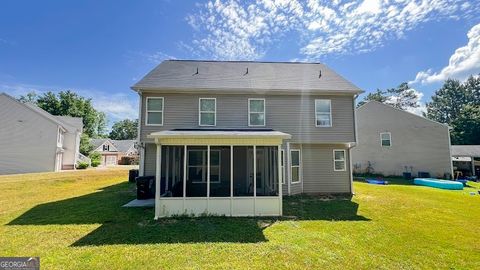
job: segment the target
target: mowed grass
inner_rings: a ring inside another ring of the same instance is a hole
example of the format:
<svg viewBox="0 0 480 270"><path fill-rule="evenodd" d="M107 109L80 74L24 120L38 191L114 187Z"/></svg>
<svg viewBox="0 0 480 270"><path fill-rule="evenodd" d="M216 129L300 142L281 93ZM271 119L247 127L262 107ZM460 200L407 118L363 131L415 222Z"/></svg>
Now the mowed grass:
<svg viewBox="0 0 480 270"><path fill-rule="evenodd" d="M449 191L410 185L408 181L396 180L387 186L370 185L360 182L354 182L356 195L352 198L339 198L332 200L320 197L300 196L284 198L284 218L182 218L153 220L153 209L131 209L119 207L135 197L134 186L126 182L128 170L124 169L108 169L71 172L0 176L0 256L40 256L42 269L195 269L271 269L280 268L303 269L420 269L445 268L456 269L480 269L480 195L469 195L480 188L476 182L463 191Z"/></svg>

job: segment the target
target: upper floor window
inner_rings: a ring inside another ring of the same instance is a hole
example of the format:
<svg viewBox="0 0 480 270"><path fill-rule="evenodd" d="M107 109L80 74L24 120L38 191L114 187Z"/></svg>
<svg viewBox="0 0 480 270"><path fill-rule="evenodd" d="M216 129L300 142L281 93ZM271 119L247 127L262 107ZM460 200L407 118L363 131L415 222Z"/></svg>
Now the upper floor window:
<svg viewBox="0 0 480 270"><path fill-rule="evenodd" d="M104 144L103 147L103 151L110 151L110 145L106 144Z"/></svg>
<svg viewBox="0 0 480 270"><path fill-rule="evenodd" d="M249 99L248 102L249 102L248 106L249 120L249 126L265 126L265 99Z"/></svg>
<svg viewBox="0 0 480 270"><path fill-rule="evenodd" d="M147 97L146 100L146 125L163 125L163 113L164 101L163 97Z"/></svg>
<svg viewBox="0 0 480 270"><path fill-rule="evenodd" d="M215 126L216 124L216 99L214 98L200 98L199 101L199 125L202 126Z"/></svg>
<svg viewBox="0 0 480 270"><path fill-rule="evenodd" d="M334 171L346 171L346 159L345 154L346 156L346 151L344 150L333 150L334 158Z"/></svg>
<svg viewBox="0 0 480 270"><path fill-rule="evenodd" d="M391 146L391 133L389 132L383 132L385 133L380 133L381 142L381 146Z"/></svg>
<svg viewBox="0 0 480 270"><path fill-rule="evenodd" d="M315 102L315 116L316 126L319 127L331 127L332 125L331 103L331 100L325 99L316 99Z"/></svg>

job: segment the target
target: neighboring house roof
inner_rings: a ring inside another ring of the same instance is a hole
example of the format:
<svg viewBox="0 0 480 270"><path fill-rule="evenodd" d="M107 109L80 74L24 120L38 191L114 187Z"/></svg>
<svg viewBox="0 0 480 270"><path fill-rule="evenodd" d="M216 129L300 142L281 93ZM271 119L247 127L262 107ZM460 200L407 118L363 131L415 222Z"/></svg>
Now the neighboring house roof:
<svg viewBox="0 0 480 270"><path fill-rule="evenodd" d="M115 149L110 149L110 152L118 152L125 153L129 151L134 145L136 141L134 140L112 140L107 138L104 138L100 139L91 139L90 141L94 147L94 150L98 148L102 145L106 143L113 145Z"/></svg>
<svg viewBox="0 0 480 270"><path fill-rule="evenodd" d="M83 125L82 118L73 117L65 116L67 117L61 116L55 116L51 114L39 107L31 103L23 103L19 101L11 96L5 93L0 93L0 95L2 95L26 107L47 119L62 127L65 130L71 131L73 129L71 128L77 129L81 132L83 128Z"/></svg>
<svg viewBox="0 0 480 270"><path fill-rule="evenodd" d="M480 157L480 145L452 145L451 148L451 152L452 156L463 157Z"/></svg>
<svg viewBox="0 0 480 270"><path fill-rule="evenodd" d="M376 105L380 105L384 107L389 109L399 111L397 112L407 114L413 116L414 116L420 119L431 122L435 124L440 125L445 127L449 127L448 125L429 119L414 113L409 112L398 108L396 108L390 105L382 103L382 102L375 101L371 100L373 101L369 101L355 109L358 111L359 110L366 109L372 106Z"/></svg>
<svg viewBox="0 0 480 270"><path fill-rule="evenodd" d="M116 148L117 148L119 152L121 152L125 153L129 151L132 147L134 147L136 140L111 140Z"/></svg>
<svg viewBox="0 0 480 270"><path fill-rule="evenodd" d="M217 90L226 92L235 90L246 91L256 91L261 90L275 92L287 91L291 94L297 92L301 93L310 92L335 93L362 93L363 91L323 64L319 63L270 62L232 61L206 61L184 60L165 60L132 87L135 90L185 90L189 91L208 90Z"/></svg>

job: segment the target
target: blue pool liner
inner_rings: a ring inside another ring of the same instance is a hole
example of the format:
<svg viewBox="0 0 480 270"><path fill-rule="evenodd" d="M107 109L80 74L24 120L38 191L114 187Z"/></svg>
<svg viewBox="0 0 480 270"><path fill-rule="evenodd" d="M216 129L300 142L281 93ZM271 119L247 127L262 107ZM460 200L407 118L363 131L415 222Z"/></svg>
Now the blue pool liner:
<svg viewBox="0 0 480 270"><path fill-rule="evenodd" d="M463 190L463 184L459 182L447 180L431 178L416 178L414 179L414 183L415 185L419 185L437 188L451 190Z"/></svg>

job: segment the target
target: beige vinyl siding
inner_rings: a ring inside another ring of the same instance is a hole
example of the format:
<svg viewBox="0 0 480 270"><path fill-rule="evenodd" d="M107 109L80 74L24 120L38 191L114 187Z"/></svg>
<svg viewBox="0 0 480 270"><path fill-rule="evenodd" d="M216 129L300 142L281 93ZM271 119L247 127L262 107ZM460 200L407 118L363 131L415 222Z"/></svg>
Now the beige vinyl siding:
<svg viewBox="0 0 480 270"><path fill-rule="evenodd" d="M303 189L304 193L351 193L351 185L348 150L345 145L332 145L310 144L302 144L303 170ZM345 149L346 167L346 171L334 171L333 152L334 149Z"/></svg>
<svg viewBox="0 0 480 270"><path fill-rule="evenodd" d="M154 176L156 171L156 158L155 160L156 152L156 145L152 143L147 143L145 146L145 156L144 171L144 175L147 176Z"/></svg>
<svg viewBox="0 0 480 270"><path fill-rule="evenodd" d="M193 94L178 94L144 93L142 97L164 97L164 126L145 126L145 101L142 102L141 119L141 141L150 141L146 136L152 132L177 128L200 128L198 121L198 99L212 97L217 98L217 115L216 128L248 128L248 98L265 98L266 123L265 128L271 128L283 132L291 134L292 138L291 142L314 143L336 143L351 142L355 141L353 113L353 97L349 95L328 96L318 95L313 96L289 95L243 95L223 94L215 95ZM332 115L333 123L332 127L315 127L315 99L332 99Z"/></svg>
<svg viewBox="0 0 480 270"><path fill-rule="evenodd" d="M429 172L432 177L444 177L444 173L451 173L451 161L449 145L449 132L447 126L425 119L419 116L408 113L377 102L370 102L357 109L358 137L358 146L352 149L353 163L356 172L365 172L369 161L372 165L375 173L380 173L386 175L402 175L407 165L409 173L412 166L414 177L420 171ZM384 132L391 132L391 146L381 146L379 135Z"/></svg>
<svg viewBox="0 0 480 270"><path fill-rule="evenodd" d="M56 149L57 145L58 125L47 119L34 111L4 95L0 95L0 174L7 174L37 172L54 171L55 167Z"/></svg>

